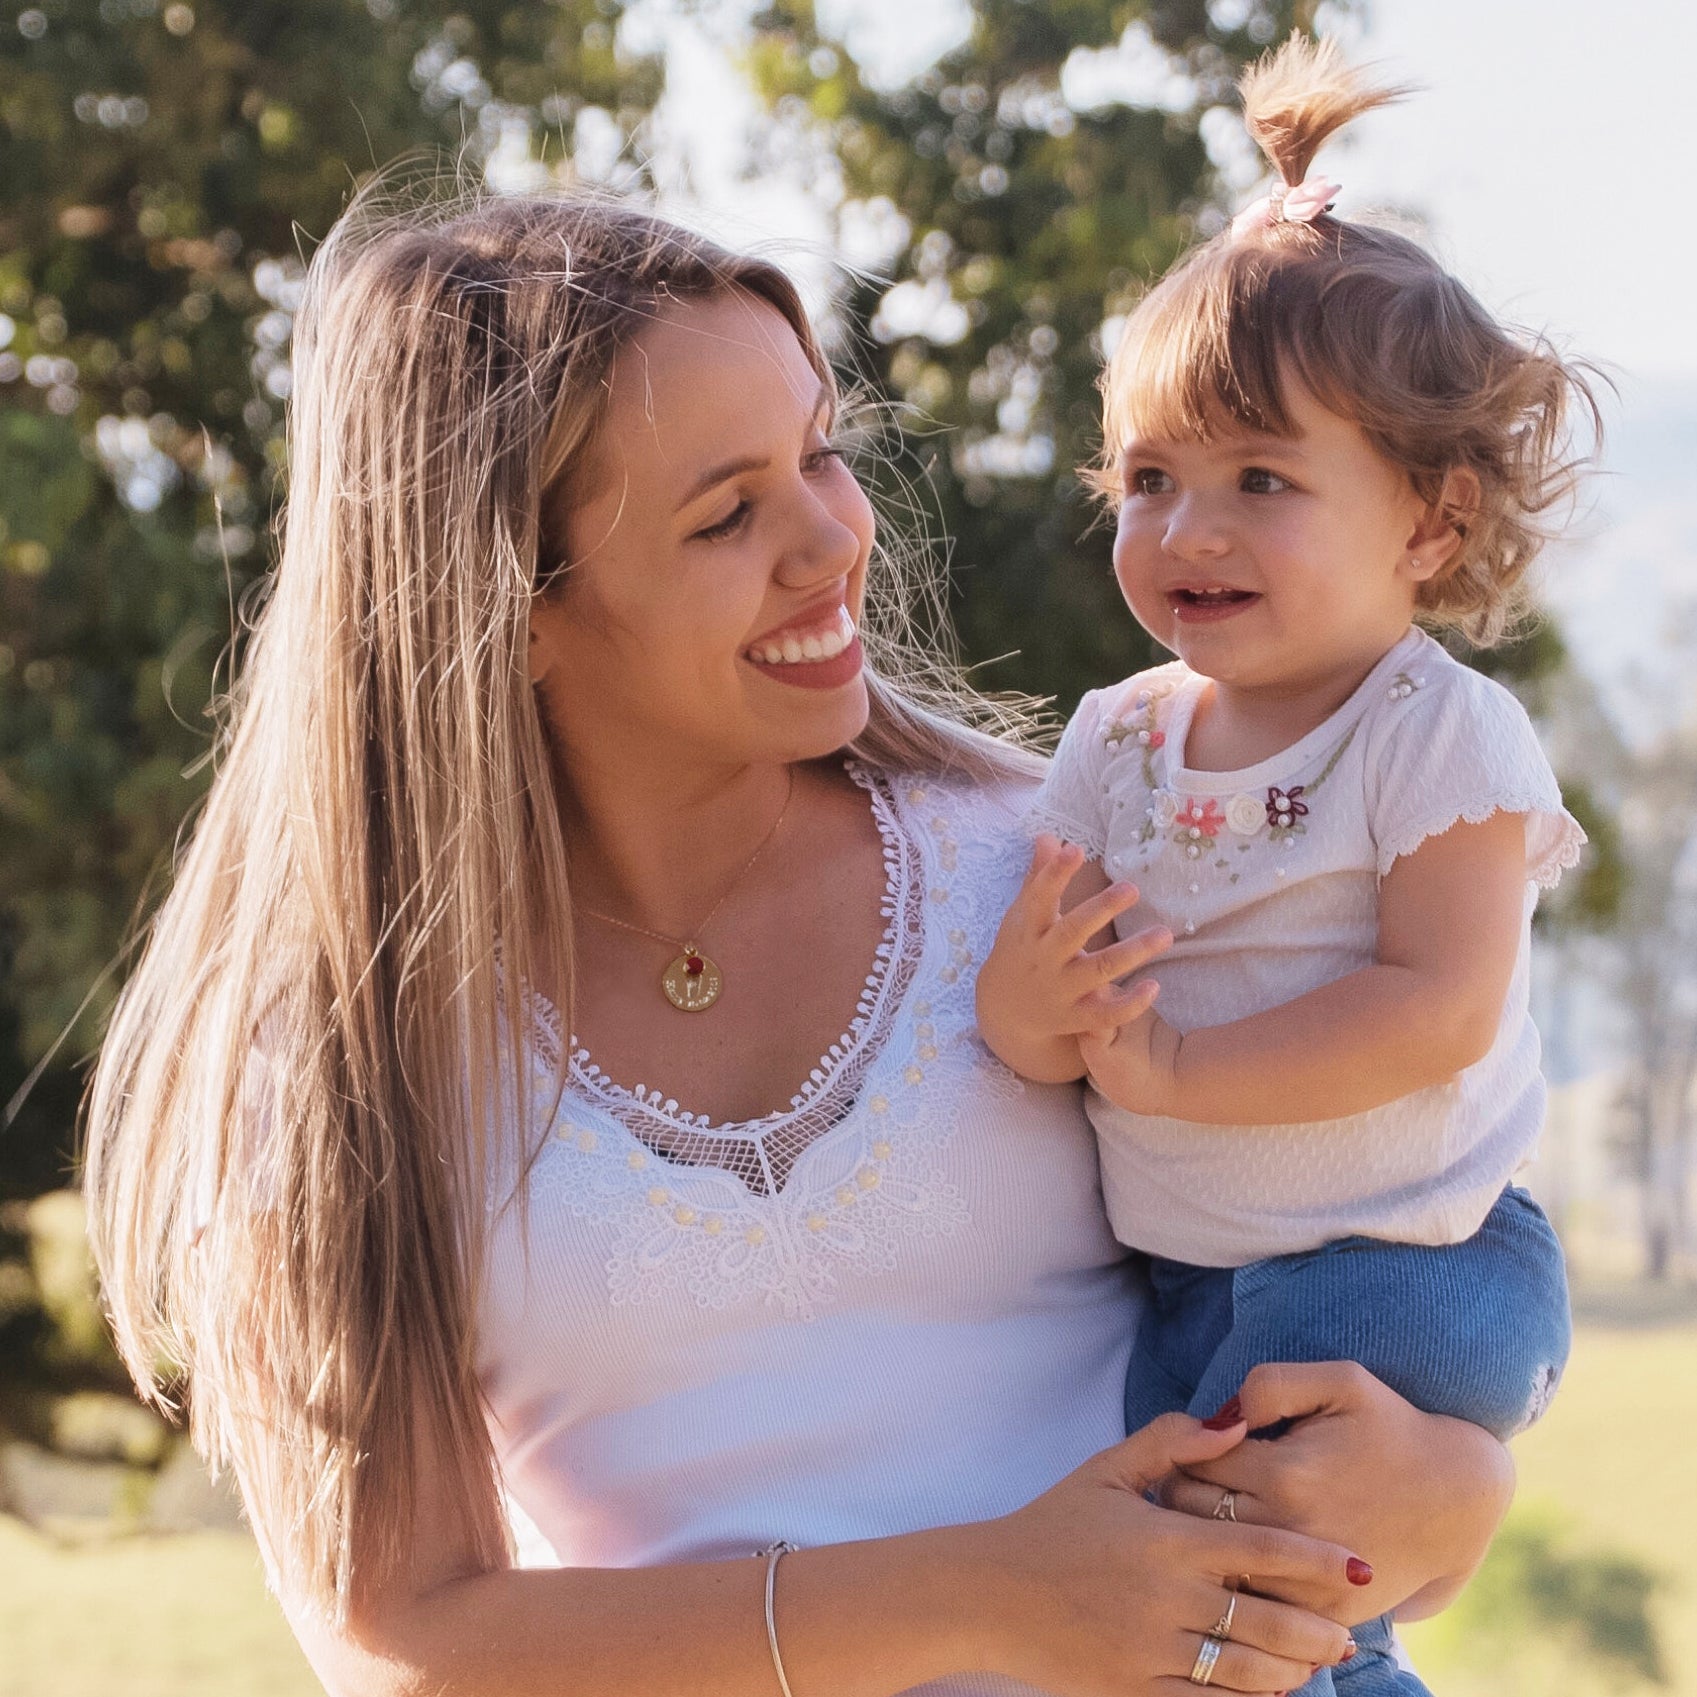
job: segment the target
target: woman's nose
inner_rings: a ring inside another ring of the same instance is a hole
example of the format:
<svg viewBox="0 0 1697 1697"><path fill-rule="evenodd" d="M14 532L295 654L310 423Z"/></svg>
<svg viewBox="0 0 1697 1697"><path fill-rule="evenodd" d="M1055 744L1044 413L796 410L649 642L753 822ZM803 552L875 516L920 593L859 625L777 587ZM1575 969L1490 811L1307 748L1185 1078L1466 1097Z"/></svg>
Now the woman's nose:
<svg viewBox="0 0 1697 1697"><path fill-rule="evenodd" d="M860 562L864 532L852 521L863 511L866 515L865 529L870 530L870 510L863 492L854 491L857 512L850 512L846 497L831 499L808 487L797 499L792 531L779 566L779 576L793 586L846 575Z"/></svg>

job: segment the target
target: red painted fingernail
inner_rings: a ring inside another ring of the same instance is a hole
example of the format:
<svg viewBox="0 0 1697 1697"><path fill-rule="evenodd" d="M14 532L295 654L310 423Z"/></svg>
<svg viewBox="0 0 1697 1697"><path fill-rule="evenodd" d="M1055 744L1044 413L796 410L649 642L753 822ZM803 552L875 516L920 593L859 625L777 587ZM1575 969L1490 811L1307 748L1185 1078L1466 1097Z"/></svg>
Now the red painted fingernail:
<svg viewBox="0 0 1697 1697"><path fill-rule="evenodd" d="M1351 1556L1346 1563L1346 1576L1349 1583L1358 1587L1367 1586L1373 1579L1373 1570L1369 1564L1359 1558Z"/></svg>
<svg viewBox="0 0 1697 1697"><path fill-rule="evenodd" d="M1201 1422L1205 1429L1216 1431L1226 1430L1240 1423L1242 1419L1240 1397L1234 1396L1224 1404L1212 1415Z"/></svg>

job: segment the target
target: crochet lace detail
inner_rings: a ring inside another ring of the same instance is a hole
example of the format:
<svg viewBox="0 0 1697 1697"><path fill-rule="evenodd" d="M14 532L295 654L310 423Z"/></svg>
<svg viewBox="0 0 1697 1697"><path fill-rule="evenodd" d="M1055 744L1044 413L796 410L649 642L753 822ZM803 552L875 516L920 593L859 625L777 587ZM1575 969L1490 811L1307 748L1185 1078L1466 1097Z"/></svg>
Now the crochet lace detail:
<svg viewBox="0 0 1697 1697"><path fill-rule="evenodd" d="M1022 856L1016 831L958 841L954 822L962 794L941 781L892 777L852 765L851 774L868 792L884 848L886 932L853 1020L785 1108L750 1121L717 1123L639 1085L627 1088L607 1076L579 1044L571 1049L570 1087L530 1179L533 1201L556 1197L575 1215L612 1228L608 1291L615 1303L652 1301L680 1288L714 1309L758 1297L803 1318L812 1316L845 1272L889 1270L911 1238L953 1234L969 1221L964 1197L942 1176L936 1155L954 1134L970 1073L981 1074L971 1093L1007 1097L1023 1088L978 1039L972 998L976 969L1000 919L1000 899L979 900L981 884L1003 891L1007 872L992 877L978 862ZM540 1084L553 1077L561 1038L556 1010L535 998L533 1069Z"/></svg>

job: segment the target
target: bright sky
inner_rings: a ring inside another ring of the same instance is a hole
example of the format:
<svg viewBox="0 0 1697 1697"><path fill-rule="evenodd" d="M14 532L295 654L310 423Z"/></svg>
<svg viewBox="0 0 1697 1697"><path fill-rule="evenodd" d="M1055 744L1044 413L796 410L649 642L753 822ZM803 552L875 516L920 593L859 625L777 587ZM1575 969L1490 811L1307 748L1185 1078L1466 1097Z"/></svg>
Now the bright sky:
<svg viewBox="0 0 1697 1697"><path fill-rule="evenodd" d="M1575 347L1625 368L1638 385L1697 384L1697 317L1690 302L1697 269L1697 227L1684 206L1693 154L1691 67L1697 64L1697 7L1684 0L1449 0L1373 0L1361 51L1426 86L1426 93L1360 122L1358 144L1335 149L1336 172L1351 193L1421 211L1443 255L1491 305L1571 339Z"/></svg>

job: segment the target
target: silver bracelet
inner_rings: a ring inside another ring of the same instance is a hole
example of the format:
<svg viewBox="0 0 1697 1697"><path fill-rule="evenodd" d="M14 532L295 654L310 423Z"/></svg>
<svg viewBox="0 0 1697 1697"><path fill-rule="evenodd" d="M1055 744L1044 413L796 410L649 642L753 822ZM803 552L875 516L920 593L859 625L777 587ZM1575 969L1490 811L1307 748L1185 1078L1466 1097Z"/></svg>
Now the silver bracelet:
<svg viewBox="0 0 1697 1697"><path fill-rule="evenodd" d="M775 1619L775 1580L778 1564L782 1556L797 1548L786 1540L779 1540L756 1554L765 1556L767 1560L764 1597L765 1622L773 1667L783 1697L793 1697L780 1652Z"/></svg>

